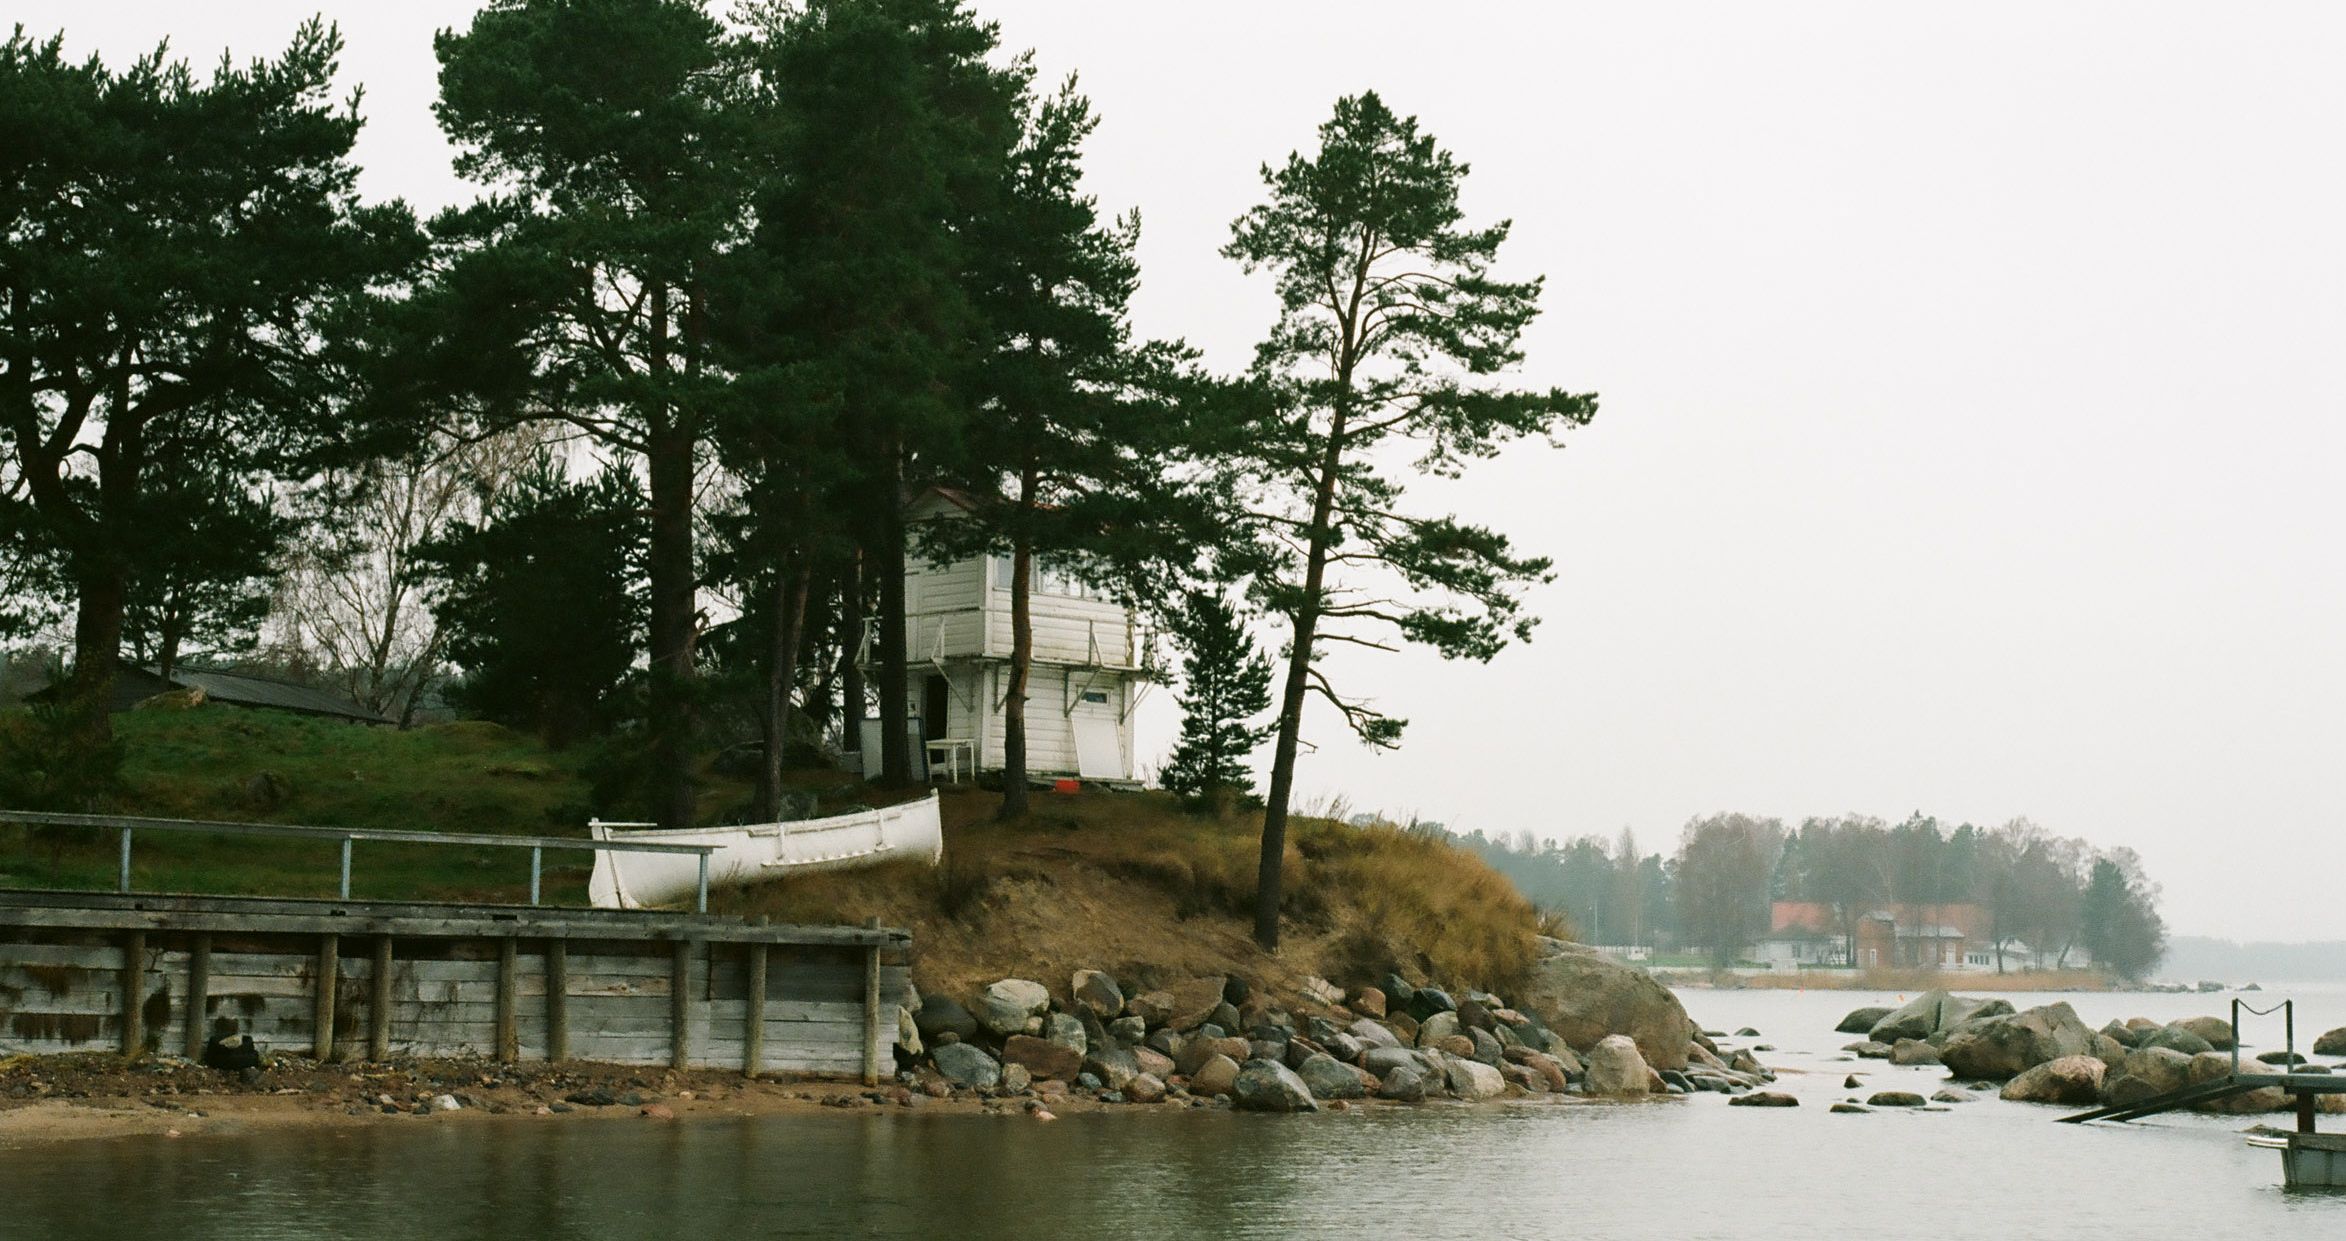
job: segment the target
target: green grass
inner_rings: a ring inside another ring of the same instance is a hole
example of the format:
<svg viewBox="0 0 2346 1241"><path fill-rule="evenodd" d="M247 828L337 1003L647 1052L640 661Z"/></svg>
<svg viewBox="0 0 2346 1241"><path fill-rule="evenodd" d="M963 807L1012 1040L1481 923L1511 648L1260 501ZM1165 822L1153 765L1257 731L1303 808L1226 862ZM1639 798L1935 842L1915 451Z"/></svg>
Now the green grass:
<svg viewBox="0 0 2346 1241"><path fill-rule="evenodd" d="M404 731L348 724L276 712L211 705L183 711L137 711L114 717L125 755L120 788L103 800L103 811L122 815L353 827L581 837L595 805L595 781L629 756L606 746L550 751L533 738L484 721L437 724ZM339 846L277 839L156 832L134 838L134 888L147 891L332 897L338 884ZM359 843L354 847L354 897L488 902L527 900L529 859L524 849ZM0 826L0 886L113 890L118 860L112 833ZM590 862L583 852L547 855L546 899L582 902ZM711 776L702 781L700 805L709 822L745 810L750 791L745 783ZM634 817L624 802L605 811L606 817Z"/></svg>

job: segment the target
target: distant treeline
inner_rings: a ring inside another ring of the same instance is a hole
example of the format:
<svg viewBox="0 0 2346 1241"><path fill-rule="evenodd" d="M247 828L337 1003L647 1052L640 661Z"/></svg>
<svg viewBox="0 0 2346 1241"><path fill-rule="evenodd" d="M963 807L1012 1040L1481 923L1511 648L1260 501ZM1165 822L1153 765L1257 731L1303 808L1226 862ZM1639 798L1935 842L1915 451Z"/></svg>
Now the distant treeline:
<svg viewBox="0 0 2346 1241"><path fill-rule="evenodd" d="M2278 942L2239 942L2203 937L2177 936L2170 942L2162 968L2167 975L2182 980L2214 980L2232 983L2256 981L2261 983L2346 980L2346 941L2286 943Z"/></svg>
<svg viewBox="0 0 2346 1241"><path fill-rule="evenodd" d="M1490 837L1478 830L1451 837L1509 876L1534 903L1562 912L1592 942L1703 950L1727 964L1769 931L1770 904L1779 899L1825 905L1839 933L1854 939L1857 921L1875 910L1901 911L1973 903L1985 913L1991 942L2021 942L2056 957L2080 948L2097 963L2132 978L2156 968L2167 944L2157 885L2149 880L2131 848L2098 849L2081 839L2057 837L2023 818L1990 829L1963 822L1950 828L1919 812L1896 824L1865 816L1809 818L1789 830L1780 819L1726 813L1695 819L1684 826L1675 855L1645 854L1626 828L1613 842L1593 835L1555 842L1524 832Z"/></svg>

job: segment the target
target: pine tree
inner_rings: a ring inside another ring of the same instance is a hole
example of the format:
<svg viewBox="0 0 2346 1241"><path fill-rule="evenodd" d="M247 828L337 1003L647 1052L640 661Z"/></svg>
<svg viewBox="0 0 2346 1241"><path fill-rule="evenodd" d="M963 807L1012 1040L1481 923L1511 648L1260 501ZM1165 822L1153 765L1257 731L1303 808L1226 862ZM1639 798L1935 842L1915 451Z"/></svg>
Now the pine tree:
<svg viewBox="0 0 2346 1241"><path fill-rule="evenodd" d="M1196 803L1217 806L1233 798L1250 805L1259 804L1246 757L1271 735L1270 727L1255 722L1270 706L1270 667L1229 603L1217 594L1201 591L1188 594L1172 636L1184 655L1186 686L1176 698L1185 713L1181 736L1159 779L1162 786Z"/></svg>

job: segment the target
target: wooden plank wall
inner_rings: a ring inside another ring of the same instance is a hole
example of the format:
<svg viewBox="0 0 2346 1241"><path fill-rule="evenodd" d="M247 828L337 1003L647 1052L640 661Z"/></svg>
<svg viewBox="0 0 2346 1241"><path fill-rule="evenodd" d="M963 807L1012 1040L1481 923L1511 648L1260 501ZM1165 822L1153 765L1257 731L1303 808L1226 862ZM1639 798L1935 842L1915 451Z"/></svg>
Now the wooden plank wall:
<svg viewBox="0 0 2346 1241"><path fill-rule="evenodd" d="M698 941L687 945L684 1006L675 1005L676 954L670 941L566 940L563 944L569 1058L627 1064L675 1064L674 1020L685 1015L685 1065L704 1068L747 1068L750 954L760 947L767 953L758 1071L855 1076L863 1071L865 948ZM0 1055L119 1051L124 1031L124 935L0 928ZM492 1057L500 1051L500 942L395 939L388 1007L388 1053L393 1056ZM308 1056L315 1042L319 937L211 937L204 1018L206 1035L246 1032L274 1051ZM179 1054L185 1047L193 936L146 933L137 972L139 1035L146 1051ZM364 1058L373 1016L374 938L338 936L332 1025L336 1058ZM513 944L512 1049L518 1059L548 1058L550 1004L546 940L523 938ZM892 1071L896 1007L905 997L909 973L901 960L887 960L881 970L882 1014L870 1052L882 1074Z"/></svg>

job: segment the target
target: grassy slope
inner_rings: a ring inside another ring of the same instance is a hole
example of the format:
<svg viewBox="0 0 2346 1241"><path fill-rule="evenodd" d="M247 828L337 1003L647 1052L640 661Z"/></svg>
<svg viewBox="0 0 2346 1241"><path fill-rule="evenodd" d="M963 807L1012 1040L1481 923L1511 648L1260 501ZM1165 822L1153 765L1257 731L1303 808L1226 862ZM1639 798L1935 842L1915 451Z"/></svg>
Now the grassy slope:
<svg viewBox="0 0 2346 1241"><path fill-rule="evenodd" d="M1249 938L1259 822L1194 818L1162 795L1096 792L1038 797L1036 813L1018 824L992 822L997 797L965 789L946 795L946 865L807 875L718 896L719 908L791 921L846 922L873 916L914 929L920 982L961 992L1013 972L1063 987L1074 968L1105 968L1128 982L1154 982L1235 969L1269 985L1290 984L1307 972L1345 983L1372 981L1387 969L1505 992L1528 966L1537 917L1507 881L1468 852L1402 832L1302 819L1291 826L1287 946L1275 960L1256 951ZM397 732L210 705L187 712L138 712L117 718L127 752L124 789L108 808L129 815L582 836L596 756L588 749L557 753L496 725L461 723ZM136 884L144 890L331 896L337 876L334 846L156 833L137 840ZM517 850L357 845L354 894L374 898L512 901L526 899L527 855ZM53 871L48 841L0 826L0 885L112 889L115 859L111 836L74 835ZM884 798L840 772L796 775L827 810ZM548 855L548 900L583 903L587 862L582 855ZM713 822L746 806L748 787L713 777L703 782L703 812ZM274 803L253 790L263 772L283 782Z"/></svg>

